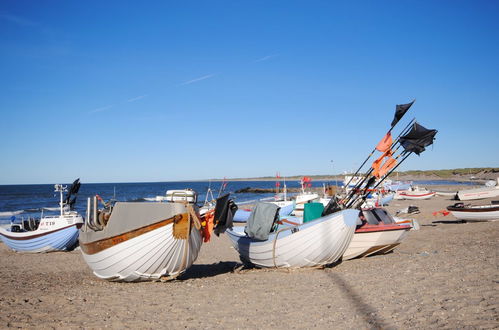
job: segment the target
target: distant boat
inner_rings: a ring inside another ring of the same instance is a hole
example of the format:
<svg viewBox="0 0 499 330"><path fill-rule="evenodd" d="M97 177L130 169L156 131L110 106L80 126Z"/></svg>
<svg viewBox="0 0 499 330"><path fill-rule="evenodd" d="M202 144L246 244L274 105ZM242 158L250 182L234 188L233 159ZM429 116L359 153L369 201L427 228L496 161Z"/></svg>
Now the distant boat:
<svg viewBox="0 0 499 330"><path fill-rule="evenodd" d="M399 181L385 180L383 186L385 190L394 191L405 190L409 190L411 187L413 183L412 181Z"/></svg>
<svg viewBox="0 0 499 330"><path fill-rule="evenodd" d="M59 215L53 216L43 216L39 219L30 218L28 219L22 219L20 223L11 223L10 228L4 228L0 227L0 236L2 240L8 247L17 252L36 253L72 250L77 245L78 239L78 229L83 223L83 219L76 211L71 210L76 200L76 195L80 186L79 179L76 179L65 199L63 199L64 192L67 192L67 187L60 184L55 184L55 192L60 192ZM74 198L71 200L70 196L74 194Z"/></svg>
<svg viewBox="0 0 499 330"><path fill-rule="evenodd" d="M495 186L487 186L482 188L478 188L465 190L461 190L457 192L457 199L462 201L469 200L476 200L481 199L498 197L499 195L499 178L497 178L497 185Z"/></svg>
<svg viewBox="0 0 499 330"><path fill-rule="evenodd" d="M480 221L499 220L499 203L496 202L492 204L486 205L466 205L463 203L457 203L451 206L447 206L447 210L451 212L453 216L460 220L473 221Z"/></svg>
<svg viewBox="0 0 499 330"><path fill-rule="evenodd" d="M413 187L409 190L401 191L397 191L395 195L394 199L418 200L422 200L429 199L435 195L435 192L427 190L428 189L422 189L417 187Z"/></svg>
<svg viewBox="0 0 499 330"><path fill-rule="evenodd" d="M197 225L199 213L197 206L193 203L188 203L193 190L186 190L182 199L181 192L177 191L173 194L181 200L173 198L168 203L125 202L105 203L103 209L97 209L97 198L89 199L87 207L87 221L80 231L79 240L83 258L97 277L112 281L143 281L175 278L189 268L196 259L202 244L201 228Z"/></svg>
<svg viewBox="0 0 499 330"><path fill-rule="evenodd" d="M187 189L183 190L167 190L165 194L166 195L160 195L153 197L147 197L143 200L149 201L164 202L162 201L173 202L177 202L186 201L190 203L193 203L196 199L197 201L197 193L194 191L190 189Z"/></svg>
<svg viewBox="0 0 499 330"><path fill-rule="evenodd" d="M438 197L439 196L450 197L456 196L457 192L458 191L444 191L434 190L434 191Z"/></svg>
<svg viewBox="0 0 499 330"><path fill-rule="evenodd" d="M359 257L365 257L376 254L384 254L389 252L396 248L406 237L408 232L412 228L411 224L397 224L389 214L383 208L375 208L361 211L366 222L358 226L350 244L342 257L343 261Z"/></svg>

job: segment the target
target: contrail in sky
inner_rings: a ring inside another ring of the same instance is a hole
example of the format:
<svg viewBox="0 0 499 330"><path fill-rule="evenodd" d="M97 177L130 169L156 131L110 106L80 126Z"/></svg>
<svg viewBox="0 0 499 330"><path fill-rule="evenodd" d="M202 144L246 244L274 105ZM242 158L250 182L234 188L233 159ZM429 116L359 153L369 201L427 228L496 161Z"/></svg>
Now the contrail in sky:
<svg viewBox="0 0 499 330"><path fill-rule="evenodd" d="M211 74L207 75L197 78L184 82L179 85L180 86L186 85L201 81L207 79L211 78L216 75L214 74Z"/></svg>
<svg viewBox="0 0 499 330"><path fill-rule="evenodd" d="M144 98L147 97L147 93L146 95L143 95L136 97L128 99L127 102L134 102Z"/></svg>
<svg viewBox="0 0 499 330"><path fill-rule="evenodd" d="M95 113L104 111L109 109L113 107L115 105L108 105L106 106L94 109L88 112L91 113Z"/></svg>
<svg viewBox="0 0 499 330"><path fill-rule="evenodd" d="M265 56L261 58L254 61L256 64L256 62L260 62L265 61L278 56L279 55L269 55Z"/></svg>

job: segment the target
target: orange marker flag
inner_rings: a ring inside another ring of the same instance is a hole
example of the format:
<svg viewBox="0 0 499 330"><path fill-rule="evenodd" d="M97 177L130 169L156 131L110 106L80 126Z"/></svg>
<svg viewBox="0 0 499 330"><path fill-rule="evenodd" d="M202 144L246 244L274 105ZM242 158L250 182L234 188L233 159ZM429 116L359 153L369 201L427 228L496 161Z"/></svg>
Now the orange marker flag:
<svg viewBox="0 0 499 330"><path fill-rule="evenodd" d="M397 163L396 159L395 159L390 156L389 157L381 167L378 173L380 178L381 177L388 173Z"/></svg>
<svg viewBox="0 0 499 330"><path fill-rule="evenodd" d="M378 144L375 149L381 152L385 152L390 149L391 146L393 141L392 140L391 132L388 132L382 139Z"/></svg>
<svg viewBox="0 0 499 330"><path fill-rule="evenodd" d="M377 159L373 162L372 166L373 170L372 174L376 177L379 178L385 174L392 168L396 165L396 160L392 158L393 152L391 149L388 149ZM388 157L384 163L382 162Z"/></svg>

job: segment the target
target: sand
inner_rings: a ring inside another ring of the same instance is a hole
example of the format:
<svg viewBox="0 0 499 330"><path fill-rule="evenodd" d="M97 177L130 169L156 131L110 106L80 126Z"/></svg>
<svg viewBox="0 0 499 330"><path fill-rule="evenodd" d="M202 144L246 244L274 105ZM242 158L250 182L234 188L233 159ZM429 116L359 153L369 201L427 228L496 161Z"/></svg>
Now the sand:
<svg viewBox="0 0 499 330"><path fill-rule="evenodd" d="M419 220L422 226L420 231L411 231L409 236L393 253L342 262L334 267L322 269L280 270L245 269L234 271L240 264L238 255L224 235L204 245L196 262L181 278L170 282L116 283L100 280L93 275L78 251L34 255L13 253L0 243L0 327L53 328L231 328L353 328L358 329L381 328L499 328L498 258L499 221L478 223L454 223L452 215L435 217L431 214L455 202L443 197L436 197L427 201L393 201L388 210L395 211L410 204L419 206L421 213L412 217Z"/></svg>

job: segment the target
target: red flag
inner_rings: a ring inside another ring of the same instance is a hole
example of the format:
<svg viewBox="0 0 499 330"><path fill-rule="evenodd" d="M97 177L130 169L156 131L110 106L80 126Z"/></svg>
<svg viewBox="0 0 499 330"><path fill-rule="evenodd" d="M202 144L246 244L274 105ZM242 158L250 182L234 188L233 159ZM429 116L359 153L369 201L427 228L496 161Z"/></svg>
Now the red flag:
<svg viewBox="0 0 499 330"><path fill-rule="evenodd" d="M378 144L375 149L381 152L385 152L390 149L391 146L393 141L392 142L392 137L390 132L388 132L382 139Z"/></svg>

